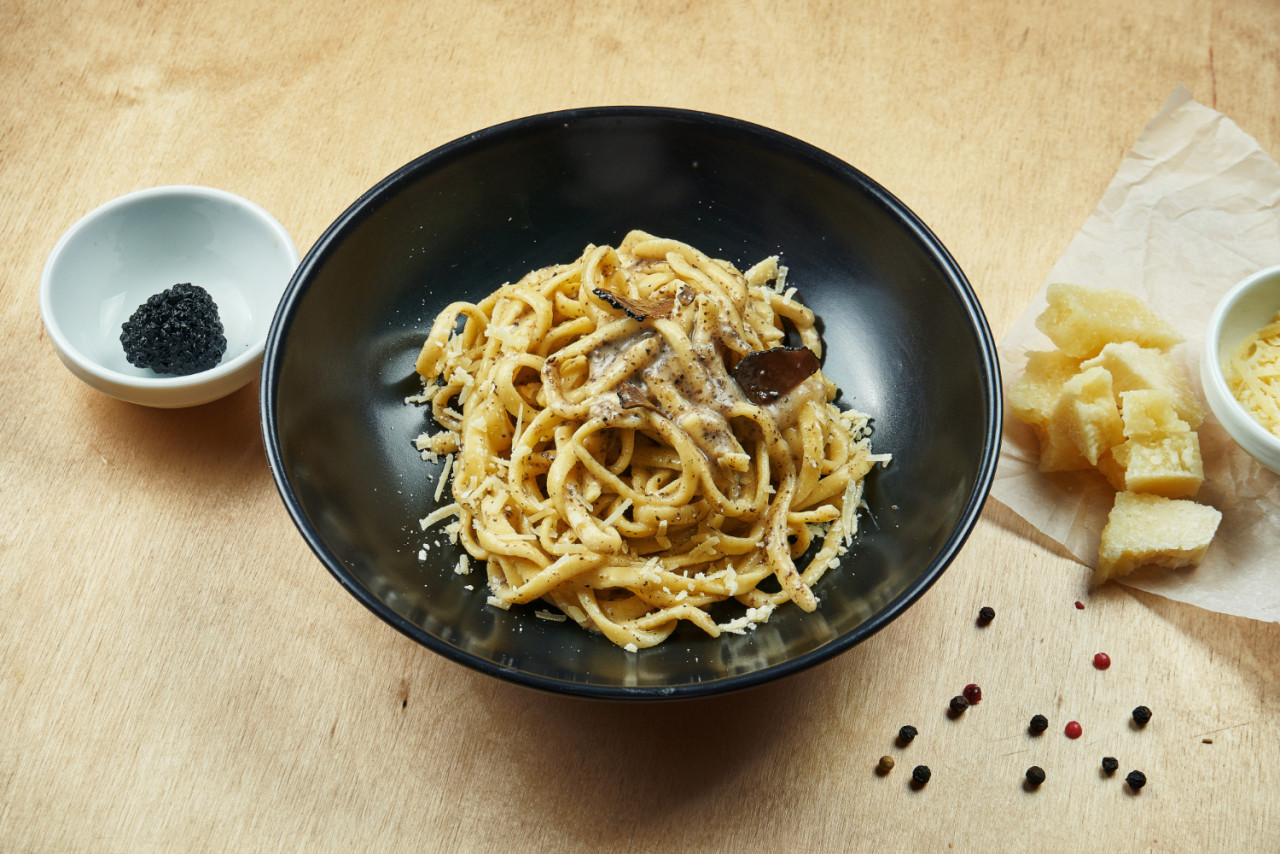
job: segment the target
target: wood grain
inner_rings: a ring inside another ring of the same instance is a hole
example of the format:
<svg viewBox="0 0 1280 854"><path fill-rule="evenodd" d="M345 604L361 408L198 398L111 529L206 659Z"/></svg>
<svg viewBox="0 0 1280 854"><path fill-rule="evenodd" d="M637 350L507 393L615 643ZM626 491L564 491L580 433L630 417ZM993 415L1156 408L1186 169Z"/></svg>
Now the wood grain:
<svg viewBox="0 0 1280 854"><path fill-rule="evenodd" d="M59 235L85 212L120 193L166 183L208 184L247 196L277 215L304 251L362 191L408 160L466 132L521 115L574 106L622 103L692 107L760 122L822 146L880 180L930 224L970 276L998 337L1011 325L1095 204L1131 142L1179 82L1280 154L1280 11L1272 0L1023 3L1007 0L820 2L387 2L383 3L0 2L0 198L7 237L0 245L0 510L0 851L451 850L859 850L1278 850L1280 627L1222 616L1117 587L1086 594L1086 572L993 501L957 562L914 608L872 639L825 666L745 694L677 705L632 707L542 696L477 675L419 648L371 616L330 578L291 527L265 466L254 387L194 411L150 411L91 392L62 368L43 333L36 302L40 267ZM969 682L981 683L986 698L957 721L944 715L947 700ZM931 765L933 781L920 792L906 786L914 763ZM1039 792L1024 791L1021 774L1034 763L1049 773ZM1146 730L1131 729L1128 710L1143 702L1156 712ZM1135 797L1120 782L1132 767L1152 782ZM1098 762L1107 753L1121 759L1117 778L1101 777ZM1024 728L1037 711L1053 723L1039 739ZM892 737L905 722L921 730L905 750ZM984 630L972 618L986 603L999 614ZM883 779L872 768L886 752L898 767ZM1060 735L1069 718L1085 726L1078 742ZM1106 673L1089 666L1099 649L1115 661Z"/></svg>

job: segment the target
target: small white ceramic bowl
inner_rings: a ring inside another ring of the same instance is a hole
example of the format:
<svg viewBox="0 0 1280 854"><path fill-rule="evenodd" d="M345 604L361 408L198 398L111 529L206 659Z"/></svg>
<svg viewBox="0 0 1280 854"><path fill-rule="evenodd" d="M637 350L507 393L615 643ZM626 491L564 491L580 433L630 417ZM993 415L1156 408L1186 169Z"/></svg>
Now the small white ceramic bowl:
<svg viewBox="0 0 1280 854"><path fill-rule="evenodd" d="M1261 426L1232 395L1223 373L1223 366L1244 339L1272 321L1280 307L1280 265L1259 271L1239 283L1223 297L1210 317L1201 360L1201 376L1206 398L1213 413L1237 444L1270 470L1280 473L1280 439Z"/></svg>
<svg viewBox="0 0 1280 854"><path fill-rule="evenodd" d="M193 406L215 400L243 387L258 374L267 333L279 301L299 261L298 249L283 226L264 209L227 191L195 186L166 186L137 191L107 202L82 218L61 237L45 264L40 285L40 308L47 333L64 364L88 385L119 399L152 407L171 408ZM175 285L188 282L207 289L217 306L228 344L222 362L212 369L187 376L167 376L129 364L120 340L121 325L151 296Z"/></svg>

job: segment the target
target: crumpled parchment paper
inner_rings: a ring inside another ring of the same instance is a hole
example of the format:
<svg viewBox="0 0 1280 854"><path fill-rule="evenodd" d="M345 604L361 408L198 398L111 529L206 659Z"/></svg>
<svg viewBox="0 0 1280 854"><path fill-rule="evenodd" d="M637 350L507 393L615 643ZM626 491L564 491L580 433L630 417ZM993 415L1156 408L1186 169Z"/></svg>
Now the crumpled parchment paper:
<svg viewBox="0 0 1280 854"><path fill-rule="evenodd" d="M1199 376L1200 351L1208 319L1219 299L1240 280L1263 268L1280 264L1280 166L1257 142L1222 114L1195 101L1189 91L1180 85L1137 139L1098 205L998 349L1006 389L1021 376L1027 351L1053 348L1033 322L1044 309L1047 284L1065 282L1126 290L1140 295L1187 338L1175 351L1204 400ZM1119 580L1126 585L1218 612L1268 621L1280 621L1280 477L1262 467L1235 444L1209 412L1199 432L1207 480L1194 500L1215 506L1224 514L1216 536L1199 568L1173 570L1145 567ZM1036 436L1006 407L1002 450L991 494L1090 567L1096 565L1097 549L1115 493L1100 475L1091 472L1042 474L1039 470Z"/></svg>

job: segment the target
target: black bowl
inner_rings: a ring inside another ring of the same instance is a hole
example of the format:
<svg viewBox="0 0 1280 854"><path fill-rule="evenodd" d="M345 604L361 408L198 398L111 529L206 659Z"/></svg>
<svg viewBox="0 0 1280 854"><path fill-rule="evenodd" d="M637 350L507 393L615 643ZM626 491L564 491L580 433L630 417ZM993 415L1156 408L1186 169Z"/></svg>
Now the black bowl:
<svg viewBox="0 0 1280 854"><path fill-rule="evenodd" d="M953 560L979 516L996 466L1001 420L996 352L981 307L960 269L929 229L896 198L850 165L794 138L735 119L673 109L619 107L573 110L516 120L466 136L417 159L378 183L332 224L302 260L281 302L265 348L261 402L268 458L285 505L311 548L350 593L393 627L438 653L488 674L531 687L590 697L652 699L706 695L756 685L829 659L881 629L920 596ZM425 537L416 524L433 506L435 472L410 445L429 417L403 400L421 388L413 370L417 352L436 313L454 299L476 300L533 268L574 260L588 243L615 245L632 227L680 240L744 268L768 255L779 253L801 298L821 319L827 350L823 370L841 386L841 401L874 416L873 450L893 454L893 462L869 477L861 533L846 557L816 587L821 607L811 615L787 605L753 632L712 639L685 625L662 645L631 654L573 624L536 619L533 605L504 612L487 605L482 569L465 579L453 574L459 550L435 545L419 560Z"/></svg>

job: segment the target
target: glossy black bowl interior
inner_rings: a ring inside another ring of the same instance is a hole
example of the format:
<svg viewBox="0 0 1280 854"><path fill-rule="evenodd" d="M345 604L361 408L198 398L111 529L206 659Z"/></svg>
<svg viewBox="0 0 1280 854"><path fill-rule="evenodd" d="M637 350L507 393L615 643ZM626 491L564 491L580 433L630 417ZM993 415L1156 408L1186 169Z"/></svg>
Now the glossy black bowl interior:
<svg viewBox="0 0 1280 854"><path fill-rule="evenodd" d="M392 626L437 652L489 674L538 688L594 697L648 699L704 695L754 685L823 661L870 636L916 600L945 569L975 524L994 472L1000 432L999 381L994 347L982 310L964 275L937 239L904 205L862 173L812 146L765 128L718 116L669 109L598 108L535 116L477 132L421 157L382 181L339 217L303 259L281 303L263 357L262 410L269 461L285 504L313 551L352 594ZM870 476L862 534L841 565L821 580L816 614L785 606L755 632L712 639L686 625L661 646L632 655L573 625L534 618L534 605L505 612L487 606L482 568L465 579L454 574L458 548L435 545L419 560L425 536L416 522L432 508L437 467L421 461L410 441L427 427L426 412L403 401L420 388L413 360L436 313L452 300L473 300L535 268L576 259L587 243L617 243L631 227L679 239L744 268L778 252L802 298L820 316L827 348L823 369L842 387L842 402L874 415L873 450L894 454L893 463Z"/></svg>

